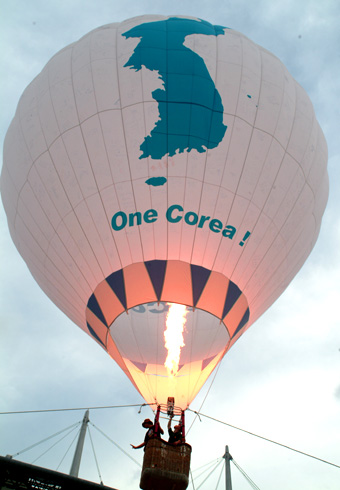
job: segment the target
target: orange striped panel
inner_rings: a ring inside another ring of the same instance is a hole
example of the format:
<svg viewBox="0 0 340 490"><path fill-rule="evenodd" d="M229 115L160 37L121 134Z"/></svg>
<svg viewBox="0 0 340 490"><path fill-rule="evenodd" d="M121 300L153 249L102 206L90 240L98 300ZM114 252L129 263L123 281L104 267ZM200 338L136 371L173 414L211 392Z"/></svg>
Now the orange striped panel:
<svg viewBox="0 0 340 490"><path fill-rule="evenodd" d="M97 286L94 293L98 303L107 322L107 325L110 326L116 317L120 314L125 310L123 306L105 279Z"/></svg>
<svg viewBox="0 0 340 490"><path fill-rule="evenodd" d="M226 326L231 337L232 337L234 333L241 321L248 307L248 304L244 295L242 293L233 306L224 318L223 320Z"/></svg>
<svg viewBox="0 0 340 490"><path fill-rule="evenodd" d="M86 308L86 319L88 323L105 346L107 345L107 337L108 329L94 313L88 308Z"/></svg>
<svg viewBox="0 0 340 490"><path fill-rule="evenodd" d="M137 305L157 301L157 299L151 280L144 263L135 263L123 269L124 278L126 294L127 308L131 308Z"/></svg>
<svg viewBox="0 0 340 490"><path fill-rule="evenodd" d="M163 288L161 297L161 301L171 302L193 306L193 297L190 264L179 261L168 261L167 264Z"/></svg>
<svg viewBox="0 0 340 490"><path fill-rule="evenodd" d="M228 289L229 281L225 276L220 273L212 271L203 291L200 298L195 307L209 312L219 318L221 318L223 311L226 295Z"/></svg>

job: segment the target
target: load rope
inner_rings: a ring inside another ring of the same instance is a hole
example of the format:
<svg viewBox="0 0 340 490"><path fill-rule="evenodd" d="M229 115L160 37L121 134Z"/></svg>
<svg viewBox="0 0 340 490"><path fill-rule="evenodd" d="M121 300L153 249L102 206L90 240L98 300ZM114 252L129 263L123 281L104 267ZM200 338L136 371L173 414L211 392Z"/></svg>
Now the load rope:
<svg viewBox="0 0 340 490"><path fill-rule="evenodd" d="M192 411L190 408L186 409L201 416L222 424L243 432L266 441L277 445L306 456L327 464L331 465L340 469L340 465L333 463L310 454L278 442L251 432L247 430L240 428L228 423L210 416L201 413L199 414L193 410Z"/></svg>

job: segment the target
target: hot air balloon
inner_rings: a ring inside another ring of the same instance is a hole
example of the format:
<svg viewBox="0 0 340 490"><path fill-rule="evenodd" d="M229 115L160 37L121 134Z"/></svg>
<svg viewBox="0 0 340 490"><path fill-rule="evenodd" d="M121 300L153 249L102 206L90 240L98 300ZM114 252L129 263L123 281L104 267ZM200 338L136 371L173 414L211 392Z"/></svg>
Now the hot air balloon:
<svg viewBox="0 0 340 490"><path fill-rule="evenodd" d="M184 411L231 346L278 298L302 266L316 242L328 196L327 147L308 96L275 56L236 31L192 17L147 15L99 27L57 53L23 93L5 140L1 190L12 239L38 284L61 310L106 350L149 404L166 405L169 396L175 399L175 405ZM164 335L177 306L180 310L182 331L170 335L180 338L175 359L165 366L170 350Z"/></svg>

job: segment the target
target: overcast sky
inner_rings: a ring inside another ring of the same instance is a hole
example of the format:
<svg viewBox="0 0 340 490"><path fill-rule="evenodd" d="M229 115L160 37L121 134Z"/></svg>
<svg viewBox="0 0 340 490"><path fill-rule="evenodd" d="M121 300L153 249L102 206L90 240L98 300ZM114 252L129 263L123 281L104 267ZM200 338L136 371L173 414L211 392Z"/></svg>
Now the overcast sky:
<svg viewBox="0 0 340 490"><path fill-rule="evenodd" d="M304 266L285 292L235 345L223 360L202 409L202 413L340 465L340 335L338 310L340 302L340 171L339 104L340 81L340 4L338 0L234 1L199 0L194 2L185 0L159 1L115 0L60 0L56 2L41 0L1 0L1 146L21 93L56 52L98 26L148 13L191 15L238 30L279 57L310 96L319 122L325 134L329 151L330 195L317 244ZM123 373L104 351L55 307L37 286L10 239L4 211L1 204L0 363L0 412L137 404L144 403ZM250 476L261 490L339 490L340 469L285 449L202 417L195 421L188 435L188 442L193 445L192 470L221 457L227 444L234 459ZM0 455L13 454L82 419L84 410L66 412L0 415ZM130 443L139 444L143 439L142 419L153 416L150 408L135 408L91 410L89 419L141 464L144 452L131 450ZM123 490L139 489L140 467L90 426L103 483ZM73 438L75 432L34 463L53 469L57 468ZM89 439L87 439L80 477L99 482ZM48 444L18 455L18 459L31 463L52 444L53 440ZM236 468L232 466L233 489L240 490L250 488ZM190 408L198 411L211 384L210 379ZM59 471L69 472L73 446L59 467ZM201 488L210 490L216 487L218 472ZM188 428L194 419L193 414L187 413ZM223 488L223 477L218 488Z"/></svg>

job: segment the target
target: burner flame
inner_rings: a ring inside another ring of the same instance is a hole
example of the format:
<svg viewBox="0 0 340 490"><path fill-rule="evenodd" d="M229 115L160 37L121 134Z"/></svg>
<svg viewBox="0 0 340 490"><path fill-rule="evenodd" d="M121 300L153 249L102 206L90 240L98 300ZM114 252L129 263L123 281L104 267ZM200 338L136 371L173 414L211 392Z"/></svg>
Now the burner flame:
<svg viewBox="0 0 340 490"><path fill-rule="evenodd" d="M168 371L168 375L172 377L176 376L179 368L179 363L181 351L181 348L185 346L183 335L184 329L186 322L186 316L188 312L185 305L173 303L169 303L170 308L166 318L166 329L164 332L165 346L168 351L168 355L164 364Z"/></svg>

